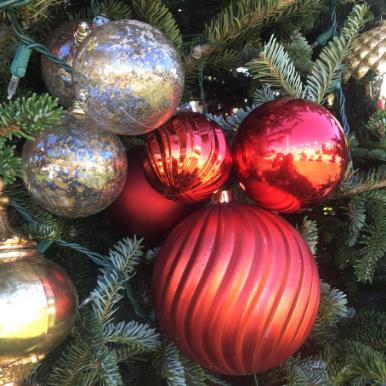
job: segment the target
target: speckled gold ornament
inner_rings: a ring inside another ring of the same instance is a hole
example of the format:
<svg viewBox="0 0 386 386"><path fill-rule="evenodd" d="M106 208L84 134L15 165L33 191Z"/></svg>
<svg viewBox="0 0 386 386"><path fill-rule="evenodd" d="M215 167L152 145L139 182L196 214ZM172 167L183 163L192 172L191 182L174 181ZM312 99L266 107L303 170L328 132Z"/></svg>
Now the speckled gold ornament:
<svg viewBox="0 0 386 386"><path fill-rule="evenodd" d="M42 55L41 60L41 67L43 80L50 94L59 99L59 103L66 108L70 108L72 100L76 97L72 85L72 75ZM45 44L46 48L52 53L71 66L77 49L74 45L74 32L78 27L81 20L75 20L63 24L52 32Z"/></svg>
<svg viewBox="0 0 386 386"><path fill-rule="evenodd" d="M50 212L60 216L73 217L86 217L102 211L116 199L122 189L126 179L127 171L127 158L122 144L116 135L96 127L85 114L80 114L75 110L68 113L59 124L43 131L42 134L34 133L35 141L27 140L22 151L22 159L27 165L24 183L27 190L37 203Z"/></svg>
<svg viewBox="0 0 386 386"><path fill-rule="evenodd" d="M352 56L344 63L350 67L345 72L343 76L346 81L352 76L357 79L363 78L370 69L379 75L386 72L386 24L382 21L372 29L362 34L359 38L356 46L352 52Z"/></svg>
<svg viewBox="0 0 386 386"><path fill-rule="evenodd" d="M157 29L147 24L132 20L118 20L100 26L91 32L80 45L73 61L73 85L77 99L95 125L118 134L131 135L146 133L158 128L171 117L178 106L182 96L184 85L184 73L181 60L171 41Z"/></svg>

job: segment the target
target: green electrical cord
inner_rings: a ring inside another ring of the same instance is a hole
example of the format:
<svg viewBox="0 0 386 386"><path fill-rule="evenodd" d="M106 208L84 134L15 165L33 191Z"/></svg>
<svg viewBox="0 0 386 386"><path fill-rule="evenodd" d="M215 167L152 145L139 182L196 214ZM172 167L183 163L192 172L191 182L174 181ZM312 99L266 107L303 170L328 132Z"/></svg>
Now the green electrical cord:
<svg viewBox="0 0 386 386"><path fill-rule="evenodd" d="M31 2L33 0L6 0L2 1L0 0L0 11L8 11L10 15L11 19L11 25L17 37L21 43L25 44L27 49L34 49L42 54L50 60L66 71L70 73L72 72L72 67L58 58L56 55L51 54L47 48L43 45L36 42L24 35L23 31L19 24L17 19L13 11L13 9L24 6Z"/></svg>
<svg viewBox="0 0 386 386"><path fill-rule="evenodd" d="M71 73L73 68L63 61L59 59L56 55L51 54L47 48L43 45L36 42L24 35L23 31L19 24L15 15L11 12L11 24L14 31L17 37L21 42L25 44L27 49L34 49L39 52L45 56L50 60L66 71ZM28 2L32 0L24 0L24 2Z"/></svg>

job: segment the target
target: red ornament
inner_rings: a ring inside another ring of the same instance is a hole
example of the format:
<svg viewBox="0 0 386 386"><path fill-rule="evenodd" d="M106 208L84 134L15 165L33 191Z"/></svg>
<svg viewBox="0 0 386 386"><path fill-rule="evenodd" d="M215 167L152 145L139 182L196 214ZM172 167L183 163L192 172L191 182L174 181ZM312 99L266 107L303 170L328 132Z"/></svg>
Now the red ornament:
<svg viewBox="0 0 386 386"><path fill-rule="evenodd" d="M145 151L141 157L148 181L158 192L171 199L183 202L191 202L200 201L208 198L228 179L232 166L232 158L230 148L220 126L214 121L207 119L204 115L196 113L178 113L163 125L148 135L145 144Z"/></svg>
<svg viewBox="0 0 386 386"><path fill-rule="evenodd" d="M135 148L127 153L128 159L128 169L126 182L121 193L118 197L106 210L107 215L113 226L125 236L131 236L135 234L140 237L144 237L146 242L154 242L163 241L169 234L177 224L194 211L207 203L192 204L180 203L169 200L154 190L146 180L143 168L140 159L140 154L143 148Z"/></svg>
<svg viewBox="0 0 386 386"><path fill-rule="evenodd" d="M289 98L281 98L263 104L250 113L241 124L236 135L233 146L233 159L236 177L241 187L249 198L266 209L281 212L291 212L300 211L312 208L330 196L341 182L348 163L348 149L346 137L339 123L331 113L323 107L308 100Z"/></svg>
<svg viewBox="0 0 386 386"><path fill-rule="evenodd" d="M292 226L279 216L254 205L227 201L227 192L221 192L220 203L202 208L181 222L169 236L163 245L154 268L151 286L153 303L163 329L183 353L206 368L221 373L233 375L244 375L262 372L279 365L297 350L309 335L318 312L320 296L319 276L313 256L306 242Z"/></svg>

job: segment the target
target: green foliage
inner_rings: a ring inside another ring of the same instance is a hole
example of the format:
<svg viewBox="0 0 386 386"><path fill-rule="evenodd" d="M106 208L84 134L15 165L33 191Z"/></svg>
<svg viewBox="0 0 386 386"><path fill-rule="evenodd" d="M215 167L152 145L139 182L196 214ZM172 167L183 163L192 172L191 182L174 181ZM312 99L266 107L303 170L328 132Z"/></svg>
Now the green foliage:
<svg viewBox="0 0 386 386"><path fill-rule="evenodd" d="M175 46L178 52L181 53L182 51L182 37L179 29L173 16L167 8L163 5L161 0L152 1L146 0L133 0L133 7L138 17L165 33L169 38Z"/></svg>
<svg viewBox="0 0 386 386"><path fill-rule="evenodd" d="M291 34L288 39L282 40L281 43L284 47L284 51L288 53L289 58L297 71L305 75L309 74L312 69L314 63L311 61L313 51L311 47L308 43L304 36L300 34L299 30L295 30Z"/></svg>
<svg viewBox="0 0 386 386"><path fill-rule="evenodd" d="M363 233L361 241L358 243L362 244L361 255L355 266L355 272L359 281L368 281L372 282L372 278L374 274L376 262L384 255L386 248L384 241L386 237L386 216L381 216L376 218L374 224L365 224L363 228Z"/></svg>
<svg viewBox="0 0 386 386"><path fill-rule="evenodd" d="M338 330L336 324L339 319L347 313L347 302L345 294L337 289L333 288L328 284L321 281L321 296L318 314L312 331L309 338L321 345L334 342L338 333Z"/></svg>
<svg viewBox="0 0 386 386"><path fill-rule="evenodd" d="M334 37L323 50L320 55L319 59L317 59L310 75L307 79L308 91L306 98L320 104L324 101L325 96L338 80L338 76L342 68L342 63L349 55L355 45L358 36L358 32L362 27L365 21L364 17L368 9L368 7L358 5L353 8L346 21L340 37Z"/></svg>
<svg viewBox="0 0 386 386"><path fill-rule="evenodd" d="M58 124L65 114L62 107L56 108L58 104L58 98L52 99L48 93L39 97L35 93L27 99L25 97L19 98L14 101L10 101L9 104L4 103L0 105L0 129L6 133L3 137L1 144L3 147L5 139L11 140L13 136L17 138L35 139L30 134L34 131L40 132L46 128L49 128L56 124Z"/></svg>
<svg viewBox="0 0 386 386"><path fill-rule="evenodd" d="M22 163L20 158L14 156L15 146L6 146L7 141L11 141L13 137L33 139L30 134L35 130L40 133L42 130L60 122L60 119L65 115L61 108L56 108L59 99L52 100L48 93L38 98L34 93L30 98L26 99L25 97L19 98L14 102L0 104L0 174L6 184L13 183L17 177L25 178L24 169L25 165Z"/></svg>
<svg viewBox="0 0 386 386"><path fill-rule="evenodd" d="M289 55L285 51L284 47L277 42L273 35L270 40L259 57L246 64L246 66L253 76L254 79L259 79L263 84L270 85L275 88L275 91L279 91L283 96L297 97L300 98L304 97L305 93L300 77L290 59Z"/></svg>
<svg viewBox="0 0 386 386"><path fill-rule="evenodd" d="M347 341L341 344L339 348L342 356L344 356L351 366L351 374L358 378L363 377L373 380L372 385L384 385L386 382L386 358L382 353L374 351L373 349L356 342Z"/></svg>
<svg viewBox="0 0 386 386"><path fill-rule="evenodd" d="M100 11L100 15L107 17L109 20L126 19L130 19L133 14L132 8L128 5L118 0L104 0L101 4Z"/></svg>
<svg viewBox="0 0 386 386"><path fill-rule="evenodd" d="M317 225L316 221L308 220L306 215L304 218L301 226L299 230L297 226L297 229L307 243L313 255L315 255L318 241L318 232Z"/></svg>

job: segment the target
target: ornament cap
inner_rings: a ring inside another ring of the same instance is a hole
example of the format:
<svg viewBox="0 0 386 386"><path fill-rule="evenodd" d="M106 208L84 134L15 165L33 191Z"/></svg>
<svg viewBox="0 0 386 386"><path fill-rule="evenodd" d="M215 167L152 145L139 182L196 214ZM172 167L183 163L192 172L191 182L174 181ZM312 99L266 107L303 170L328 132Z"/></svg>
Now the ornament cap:
<svg viewBox="0 0 386 386"><path fill-rule="evenodd" d="M89 27L88 23L84 21L83 21L81 22L80 22L77 28L74 32L73 37L74 35L74 47L79 47L79 46L86 37L88 36L90 28Z"/></svg>
<svg viewBox="0 0 386 386"><path fill-rule="evenodd" d="M67 113L71 114L72 115L85 115L85 112L81 106L78 100L76 99L74 99L71 107L67 109Z"/></svg>
<svg viewBox="0 0 386 386"><path fill-rule="evenodd" d="M30 240L23 235L12 228L9 222L6 208L11 204L11 199L5 195L5 182L0 178L0 261L8 260L12 260L20 258L25 258L35 256L40 256L40 252L36 248L36 243Z"/></svg>
<svg viewBox="0 0 386 386"><path fill-rule="evenodd" d="M234 196L233 191L229 190L224 190L219 189L213 194L211 198L211 202L212 204L227 203L234 201Z"/></svg>

